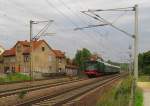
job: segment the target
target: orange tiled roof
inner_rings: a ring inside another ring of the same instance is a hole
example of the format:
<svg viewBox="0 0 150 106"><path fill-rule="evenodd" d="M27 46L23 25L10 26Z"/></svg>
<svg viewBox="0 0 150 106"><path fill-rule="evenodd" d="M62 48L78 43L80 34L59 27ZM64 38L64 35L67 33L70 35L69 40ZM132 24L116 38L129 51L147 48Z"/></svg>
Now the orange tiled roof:
<svg viewBox="0 0 150 106"><path fill-rule="evenodd" d="M8 56L15 56L16 55L16 51L15 48L13 48L9 50L5 50L3 54L3 56L7 57Z"/></svg>
<svg viewBox="0 0 150 106"><path fill-rule="evenodd" d="M42 42L46 42L44 40L40 40L38 41L32 41L33 49L36 49Z"/></svg>
<svg viewBox="0 0 150 106"><path fill-rule="evenodd" d="M44 40L41 40L37 41L32 41L33 50L34 49L36 49L42 42L46 42ZM30 47L30 42L26 40L24 41L18 41L16 44L19 43L25 47ZM17 45L13 46L15 47Z"/></svg>
<svg viewBox="0 0 150 106"><path fill-rule="evenodd" d="M20 41L16 42L19 43L24 46L30 46L30 41L29 43L26 39L25 41Z"/></svg>
<svg viewBox="0 0 150 106"><path fill-rule="evenodd" d="M23 54L29 54L31 50L30 49L30 42L26 40L24 41L18 41L15 46L14 47L18 44L17 43L19 43L24 47L23 50L24 48ZM36 49L42 42L46 42L44 40L41 40L37 41L32 41L32 45L33 49Z"/></svg>
<svg viewBox="0 0 150 106"><path fill-rule="evenodd" d="M60 50L53 50L53 52L54 52L56 57L60 58L64 58L65 57L65 53Z"/></svg>

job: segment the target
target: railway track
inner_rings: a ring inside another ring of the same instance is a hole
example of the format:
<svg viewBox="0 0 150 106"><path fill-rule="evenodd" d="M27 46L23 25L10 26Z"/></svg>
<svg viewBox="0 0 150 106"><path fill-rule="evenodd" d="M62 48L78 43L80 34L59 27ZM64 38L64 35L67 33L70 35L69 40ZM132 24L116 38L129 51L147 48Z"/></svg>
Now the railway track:
<svg viewBox="0 0 150 106"><path fill-rule="evenodd" d="M0 98L13 95L23 92L28 92L42 89L46 88L51 87L62 85L64 84L76 82L85 80L87 79L72 79L74 80L60 81L56 82L52 83L52 82L44 84L42 84L31 86L21 88L13 89L2 91L0 91Z"/></svg>
<svg viewBox="0 0 150 106"><path fill-rule="evenodd" d="M106 76L102 79L98 79L90 83L83 85L74 87L63 91L55 94L53 95L48 95L41 97L32 99L28 101L23 102L15 105L16 106L60 106L65 103L80 96L85 93L98 87L111 82L120 78L120 75L110 75L112 76L107 76L106 78Z"/></svg>
<svg viewBox="0 0 150 106"><path fill-rule="evenodd" d="M0 83L0 93L6 92L11 90L15 90L25 88L36 86L49 83L61 82L64 81L71 80L71 79L67 78L60 78L56 79L44 79L29 81L24 81L16 83L3 84L1 85ZM76 78L72 78L73 81L73 79L78 79Z"/></svg>

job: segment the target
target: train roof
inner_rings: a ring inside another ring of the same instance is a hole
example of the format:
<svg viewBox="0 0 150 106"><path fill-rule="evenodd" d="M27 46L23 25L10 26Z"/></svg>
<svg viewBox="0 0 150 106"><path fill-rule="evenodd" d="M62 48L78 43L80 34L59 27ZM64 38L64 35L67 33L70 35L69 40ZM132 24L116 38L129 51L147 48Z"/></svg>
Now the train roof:
<svg viewBox="0 0 150 106"><path fill-rule="evenodd" d="M119 66L113 65L106 62L99 60L97 60L93 61L89 60L85 62L99 62L103 63L107 66L116 67L117 68L121 68Z"/></svg>
<svg viewBox="0 0 150 106"><path fill-rule="evenodd" d="M114 65L113 65L103 61L99 61L97 62L101 62L108 66L119 68L121 67Z"/></svg>

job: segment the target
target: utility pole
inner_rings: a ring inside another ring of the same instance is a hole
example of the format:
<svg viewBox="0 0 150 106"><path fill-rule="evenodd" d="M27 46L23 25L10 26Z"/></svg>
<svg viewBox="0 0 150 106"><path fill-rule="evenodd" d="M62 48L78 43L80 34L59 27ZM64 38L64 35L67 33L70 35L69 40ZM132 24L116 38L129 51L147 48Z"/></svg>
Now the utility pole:
<svg viewBox="0 0 150 106"><path fill-rule="evenodd" d="M38 40L40 36L46 36L48 35L44 35L44 32L45 32L49 25L49 24L53 22L53 20L45 21L36 21L30 20L30 70L29 74L30 78L34 79L33 78L33 63L32 59L33 61L32 56L33 52L32 54L33 50L33 40ZM45 22L49 23L45 26L43 26L45 27L41 29L36 36L33 37L33 24L45 23ZM51 35L55 33L53 33L45 33L46 34Z"/></svg>
<svg viewBox="0 0 150 106"><path fill-rule="evenodd" d="M30 78L32 78L32 55L31 57L32 51L32 20L30 20Z"/></svg>
<svg viewBox="0 0 150 106"><path fill-rule="evenodd" d="M135 105L135 95L136 87L136 83L138 79L138 5L135 5L134 9L135 13L135 20L134 33L135 33L134 36L134 71L133 86L133 106Z"/></svg>
<svg viewBox="0 0 150 106"><path fill-rule="evenodd" d="M135 80L138 80L138 5L135 5L134 9L135 11L135 27L134 32L135 30L134 41L134 74Z"/></svg>
<svg viewBox="0 0 150 106"><path fill-rule="evenodd" d="M100 9L94 10L82 11L80 11L84 14L102 23L103 24L96 25L92 25L85 27L76 28L76 30L82 30L86 28L96 27L99 26L103 26L108 25L125 34L126 35L130 36L131 37L134 39L134 70L133 74L132 87L131 95L132 99L132 102L130 102L130 106L134 106L135 102L135 94L136 86L136 82L138 79L138 5L133 6L135 7L120 8L110 9ZM102 17L98 14L95 12L99 12L101 11L133 11L134 13L134 20L135 18L134 25L134 34L131 34L124 30L119 27L118 27L109 21L108 21L104 18Z"/></svg>

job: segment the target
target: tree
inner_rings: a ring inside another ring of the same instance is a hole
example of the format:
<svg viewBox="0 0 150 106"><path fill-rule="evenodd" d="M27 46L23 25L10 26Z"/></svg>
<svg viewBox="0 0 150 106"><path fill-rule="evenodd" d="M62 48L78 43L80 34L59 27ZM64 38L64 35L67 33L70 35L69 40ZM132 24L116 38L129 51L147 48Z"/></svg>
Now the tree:
<svg viewBox="0 0 150 106"><path fill-rule="evenodd" d="M143 70L144 64L143 60L144 62L143 58L143 54L139 54L138 58L138 62L139 70L140 71L142 72Z"/></svg>
<svg viewBox="0 0 150 106"><path fill-rule="evenodd" d="M149 51L141 54L139 54L138 58L139 62L138 60L139 67L139 71L140 70L143 72L141 73L150 74L150 51Z"/></svg>
<svg viewBox="0 0 150 106"><path fill-rule="evenodd" d="M90 58L91 54L91 53L88 49L84 48L82 50L78 50L75 55L75 59L74 57L75 62L78 66L80 71L84 70L84 62Z"/></svg>

